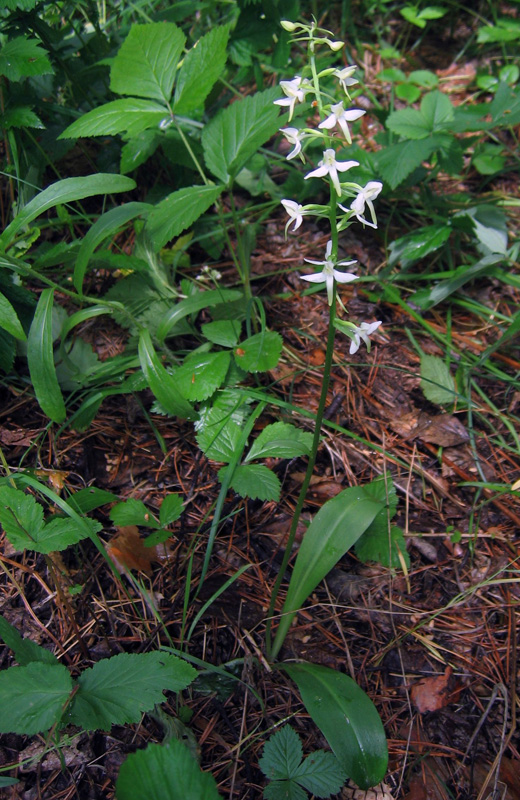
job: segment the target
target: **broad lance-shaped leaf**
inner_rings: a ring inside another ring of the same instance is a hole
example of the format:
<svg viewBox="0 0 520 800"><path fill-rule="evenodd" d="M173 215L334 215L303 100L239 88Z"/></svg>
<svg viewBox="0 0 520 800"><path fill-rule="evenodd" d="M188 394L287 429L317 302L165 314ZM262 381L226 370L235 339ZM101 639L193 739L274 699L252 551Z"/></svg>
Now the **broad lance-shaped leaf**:
<svg viewBox="0 0 520 800"><path fill-rule="evenodd" d="M159 359L154 349L149 331L142 331L138 344L139 357L142 369L151 390L163 408L172 415L190 419L196 419L198 415L190 404L180 392L174 379L166 370Z"/></svg>
<svg viewBox="0 0 520 800"><path fill-rule="evenodd" d="M136 136L148 128L159 130L160 123L166 118L171 117L168 108L153 100L130 97L112 101L88 112L70 125L59 135L58 139L67 139L105 135L113 135L124 132L131 136Z"/></svg>
<svg viewBox="0 0 520 800"><path fill-rule="evenodd" d="M157 100L168 103L170 99L179 61L186 40L182 31L173 23L159 22L144 24L134 24L112 63L110 77L110 89L118 94L131 95Z"/></svg>
<svg viewBox="0 0 520 800"><path fill-rule="evenodd" d="M145 227L145 231L151 239L155 251L157 251L169 241L177 236L184 230L193 224L217 199L223 190L223 186L192 186L172 193L153 208L148 217Z"/></svg>
<svg viewBox="0 0 520 800"><path fill-rule="evenodd" d="M323 733L337 758L340 766L362 789L367 789L384 779L388 762L388 753L386 739L382 723L377 711L369 697L349 676L324 666L305 663L283 665L283 668L298 686L303 702L314 721Z"/></svg>
<svg viewBox="0 0 520 800"><path fill-rule="evenodd" d="M58 205L101 194L110 194L133 190L136 186L135 181L127 177L109 173L98 173L91 176L67 178L52 184L33 198L27 205L22 208L15 218L7 227L0 236L0 250L7 248L18 232L40 215L49 209Z"/></svg>
<svg viewBox="0 0 520 800"><path fill-rule="evenodd" d="M7 298L0 292L0 328L2 328L14 337L18 339L24 340L27 338L15 310Z"/></svg>
<svg viewBox="0 0 520 800"><path fill-rule="evenodd" d="M189 50L184 59L178 75L176 84L173 110L175 114L185 114L201 106L224 68L226 61L226 47L229 36L229 25L224 26L218 26L205 35Z"/></svg>
<svg viewBox="0 0 520 800"><path fill-rule="evenodd" d="M27 357L31 379L36 397L43 411L53 422L60 423L65 419L66 413L65 406L57 378L54 360L52 325L53 289L44 289L41 294L29 332L27 346Z"/></svg>
<svg viewBox="0 0 520 800"><path fill-rule="evenodd" d="M272 649L272 659L276 658L296 613L321 581L357 540L371 523L384 504L373 499L359 486L346 489L323 505L305 533L299 549Z"/></svg>

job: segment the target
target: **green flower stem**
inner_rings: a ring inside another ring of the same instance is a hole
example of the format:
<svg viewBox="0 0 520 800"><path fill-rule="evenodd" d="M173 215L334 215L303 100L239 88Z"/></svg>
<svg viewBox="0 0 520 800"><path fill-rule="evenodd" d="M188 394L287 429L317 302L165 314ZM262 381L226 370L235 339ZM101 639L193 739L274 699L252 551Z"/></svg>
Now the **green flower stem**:
<svg viewBox="0 0 520 800"><path fill-rule="evenodd" d="M296 505L283 559L273 589L267 617L266 630L266 649L269 660L274 661L283 643L283 639L276 638L272 645L271 632L272 620L279 591L291 556L297 528L314 469L320 438L330 379L335 336L335 329L334 325L336 300L336 287L334 284L333 301L330 307L329 323L326 354L323 373L321 394L315 420L314 437L304 480L302 484Z"/></svg>

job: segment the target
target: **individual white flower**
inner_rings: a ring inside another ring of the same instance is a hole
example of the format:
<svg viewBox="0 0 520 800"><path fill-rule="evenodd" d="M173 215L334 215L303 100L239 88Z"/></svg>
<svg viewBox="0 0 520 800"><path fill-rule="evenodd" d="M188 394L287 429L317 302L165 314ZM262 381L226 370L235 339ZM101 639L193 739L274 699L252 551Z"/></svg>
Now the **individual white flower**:
<svg viewBox="0 0 520 800"><path fill-rule="evenodd" d="M292 232L296 231L301 225L303 221L303 215L311 213L306 207L291 200L285 200L284 198L281 202L289 216L290 217L285 227L285 236L287 236L288 227L294 220L294 227L292 228Z"/></svg>
<svg viewBox="0 0 520 800"><path fill-rule="evenodd" d="M332 149L326 149L323 154L323 158L319 163L318 168L307 174L304 179L315 177L324 177L329 174L338 195L341 195L341 187L339 182L338 171L343 172L352 168L352 167L359 166L359 162L352 160L344 162L338 162L335 158L335 151Z"/></svg>
<svg viewBox="0 0 520 800"><path fill-rule="evenodd" d="M296 128L288 127L280 130L290 144L294 146L292 151L286 156L287 160L290 160L299 155L302 161L305 161L302 152L302 140L309 135Z"/></svg>
<svg viewBox="0 0 520 800"><path fill-rule="evenodd" d="M373 201L380 193L384 184L378 181L369 181L364 188L359 187L359 191L356 197L348 209L339 204L339 207L346 212L352 211L359 221L373 228L377 228L377 221ZM363 215L365 211L365 205L369 207L372 222L369 222Z"/></svg>
<svg viewBox="0 0 520 800"><path fill-rule="evenodd" d="M340 84L344 90L347 96L349 97L349 92L348 87L356 84L360 81L351 77L356 70L356 66L348 66L342 69L338 69L333 73L339 80Z"/></svg>
<svg viewBox="0 0 520 800"><path fill-rule="evenodd" d="M303 79L299 76L296 76L293 80L280 82L280 86L286 97L274 101L274 104L289 107L289 121L291 120L293 115L295 106L297 102L303 102L305 98L305 93L312 90L312 86L307 79Z"/></svg>
<svg viewBox="0 0 520 800"><path fill-rule="evenodd" d="M369 353L371 344L369 338L369 337L382 323L382 321L376 321L378 322L368 323L363 322L360 326L352 326L352 339L349 351L351 355L357 352L360 346L362 339L367 346L367 350Z"/></svg>
<svg viewBox="0 0 520 800"><path fill-rule="evenodd" d="M334 268L337 266L349 266L358 262L354 260L337 262L330 258L332 249L332 241L329 241L326 246L325 261L317 261L309 259L303 259L308 263L324 267L321 272L313 275L302 275L301 278L310 282L318 283L326 282L328 301L329 305L332 305L334 280L340 283L347 283L357 279L357 276L351 273L340 272Z"/></svg>
<svg viewBox="0 0 520 800"><path fill-rule="evenodd" d="M341 102L331 106L331 114L322 122L318 126L318 128L332 129L337 124L341 129L348 143L351 144L352 140L348 123L357 120L366 113L364 110L356 109L345 110L343 102Z"/></svg>

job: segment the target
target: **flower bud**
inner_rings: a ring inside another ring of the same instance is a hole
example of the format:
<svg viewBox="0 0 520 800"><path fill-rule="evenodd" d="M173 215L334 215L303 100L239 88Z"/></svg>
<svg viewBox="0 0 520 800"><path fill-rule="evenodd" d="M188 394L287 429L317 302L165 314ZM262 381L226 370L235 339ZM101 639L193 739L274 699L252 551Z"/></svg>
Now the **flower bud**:
<svg viewBox="0 0 520 800"><path fill-rule="evenodd" d="M288 20L282 20L281 19L280 24L287 32L293 32L297 29L297 25L294 23Z"/></svg>
<svg viewBox="0 0 520 800"><path fill-rule="evenodd" d="M343 48L344 44L344 42L340 41L327 41L328 46L329 46L332 51L337 52Z"/></svg>

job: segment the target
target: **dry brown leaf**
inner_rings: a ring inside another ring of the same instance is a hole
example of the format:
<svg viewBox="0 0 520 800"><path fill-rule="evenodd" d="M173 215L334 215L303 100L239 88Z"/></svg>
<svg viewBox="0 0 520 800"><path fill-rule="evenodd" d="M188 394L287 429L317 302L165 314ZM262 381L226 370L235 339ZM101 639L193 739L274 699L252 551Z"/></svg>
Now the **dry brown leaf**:
<svg viewBox="0 0 520 800"><path fill-rule="evenodd" d="M6 446L22 446L26 447L32 445L40 431L28 431L21 429L11 430L0 426L0 444Z"/></svg>
<svg viewBox="0 0 520 800"><path fill-rule="evenodd" d="M151 547L146 547L140 536L137 526L124 526L118 528L118 532L106 546L107 551L121 573L125 573L131 570L135 570L143 572L147 575L151 575L152 569L151 564L156 558L155 548Z"/></svg>
<svg viewBox="0 0 520 800"><path fill-rule="evenodd" d="M425 678L420 680L411 687L411 699L414 704L420 713L436 711L446 706L452 700L448 686L452 672L452 667L447 666L443 675Z"/></svg>
<svg viewBox="0 0 520 800"><path fill-rule="evenodd" d="M469 440L468 432L457 418L449 414L430 415L414 410L408 413L390 419L389 424L393 431L408 439L420 438L424 441L444 447L449 447L465 443Z"/></svg>

